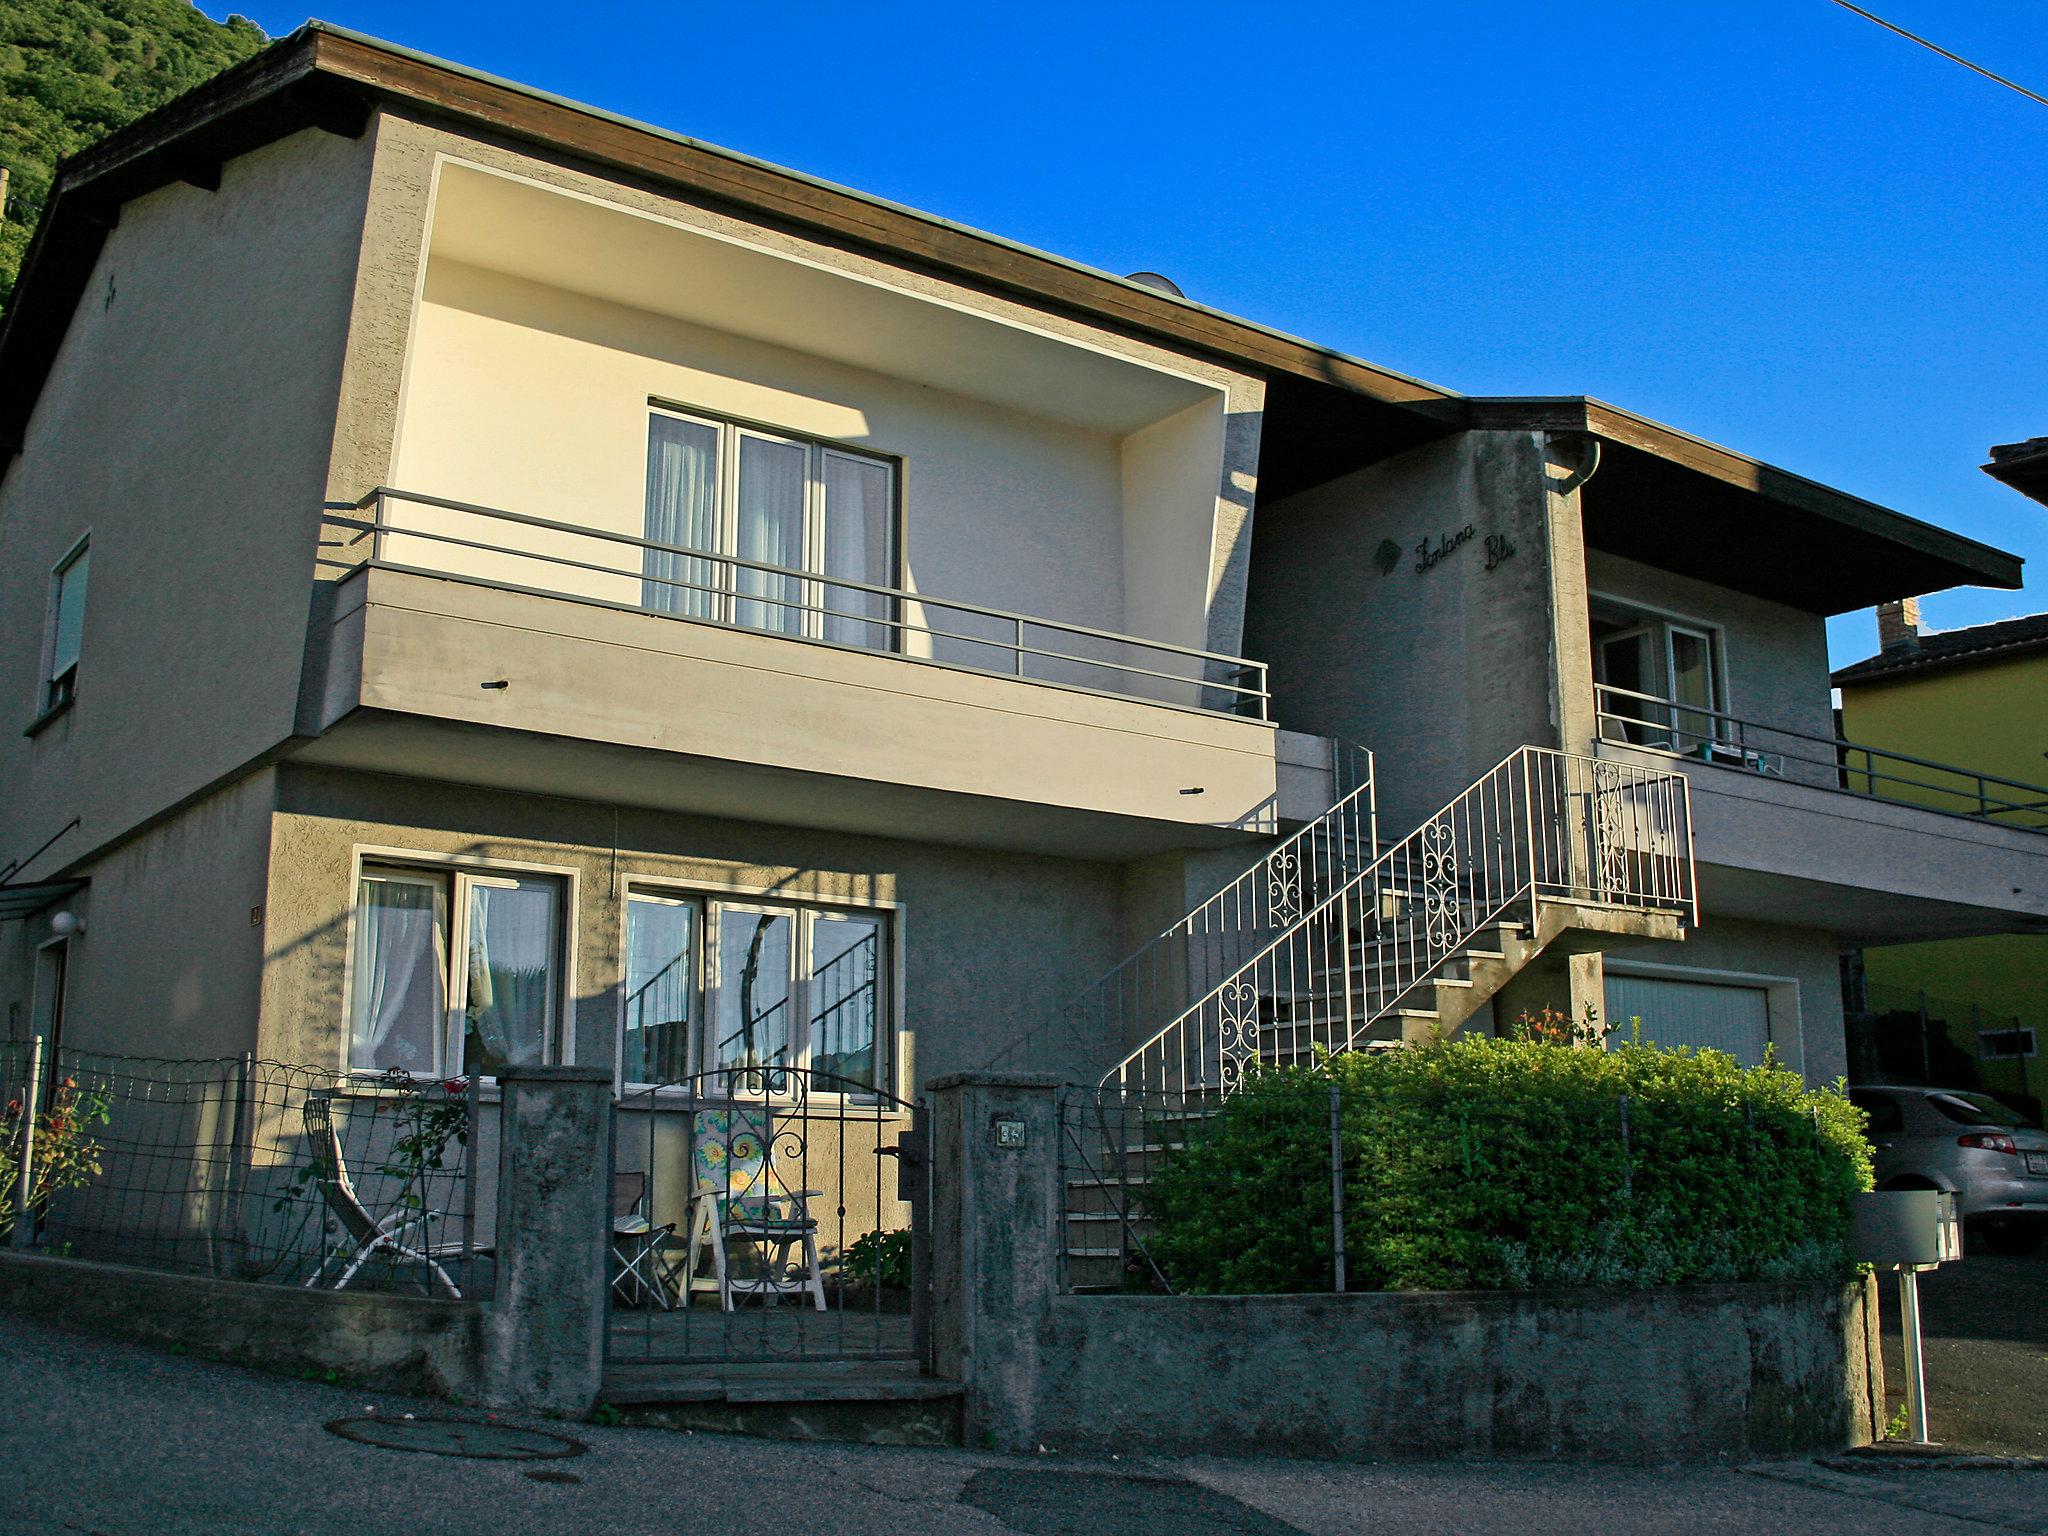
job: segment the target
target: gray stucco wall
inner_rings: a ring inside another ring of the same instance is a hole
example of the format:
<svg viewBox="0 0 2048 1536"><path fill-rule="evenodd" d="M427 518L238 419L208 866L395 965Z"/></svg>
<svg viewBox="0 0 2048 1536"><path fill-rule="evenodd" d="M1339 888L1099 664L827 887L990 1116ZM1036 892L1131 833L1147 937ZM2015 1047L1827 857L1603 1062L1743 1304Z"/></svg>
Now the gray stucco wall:
<svg viewBox="0 0 2048 1536"><path fill-rule="evenodd" d="M1122 957L1122 865L939 846L710 819L374 776L288 769L283 776L274 842L263 992L262 1054L295 1062L339 1064L345 1045L342 993L351 903L351 854L360 845L563 867L572 874L575 1060L609 1067L616 1059L622 962L621 880L656 877L824 900L897 902L906 1022L902 1084L988 1061L1017 1035L1044 1022ZM1056 1028L1037 1035L1010 1064L1077 1074L1104 1070L1104 1045L1085 1048Z"/></svg>
<svg viewBox="0 0 2048 1536"><path fill-rule="evenodd" d="M1488 432L1447 437L1259 510L1246 629L1247 652L1271 662L1277 721L1287 729L1333 736L1369 747L1377 756L1382 828L1397 836L1455 795L1506 754L1524 744L1557 745L1550 494L1545 481L1546 444L1539 434ZM1436 548L1469 526L1471 535L1424 569L1420 545ZM1383 573L1377 560L1383 544L1393 565ZM1575 565L1576 548L1559 556Z"/></svg>
<svg viewBox="0 0 2048 1536"><path fill-rule="evenodd" d="M83 822L24 872L47 875L243 766L291 733L308 615L308 578L326 473L369 164L369 144L309 130L226 163L217 193L176 182L127 204L104 249L30 421L26 444L0 491L0 741L0 862L27 854L75 815ZM19 734L37 710L51 567L80 536L91 533L91 565L76 705L31 739Z"/></svg>
<svg viewBox="0 0 2048 1536"><path fill-rule="evenodd" d="M199 1058L239 1054L255 1047L258 989L264 965L264 910L275 773L264 769L184 809L80 868L90 887L62 903L83 918L86 930L69 944L63 1044L69 1048L118 1054ZM11 1037L28 1033L35 947L49 937L47 913L0 926L14 968L5 994Z"/></svg>

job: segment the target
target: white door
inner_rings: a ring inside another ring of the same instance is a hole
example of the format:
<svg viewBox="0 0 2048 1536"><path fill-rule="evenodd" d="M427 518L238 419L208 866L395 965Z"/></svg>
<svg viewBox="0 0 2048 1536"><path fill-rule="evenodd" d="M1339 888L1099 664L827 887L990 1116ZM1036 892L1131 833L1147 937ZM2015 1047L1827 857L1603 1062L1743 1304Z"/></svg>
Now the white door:
<svg viewBox="0 0 2048 1536"><path fill-rule="evenodd" d="M1608 1025L1618 1027L1610 1039L1627 1040L1631 1018L1641 1018L1643 1038L1664 1047L1687 1045L1722 1050L1746 1066L1761 1062L1769 1039L1768 992L1762 987L1609 973L1605 983Z"/></svg>

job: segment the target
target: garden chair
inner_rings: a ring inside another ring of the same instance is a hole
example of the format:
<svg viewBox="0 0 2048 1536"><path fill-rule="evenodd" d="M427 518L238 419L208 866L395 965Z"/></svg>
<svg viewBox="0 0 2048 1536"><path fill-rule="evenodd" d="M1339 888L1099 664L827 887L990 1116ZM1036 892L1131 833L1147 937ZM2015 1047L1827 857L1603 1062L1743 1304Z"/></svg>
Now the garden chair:
<svg viewBox="0 0 2048 1536"><path fill-rule="evenodd" d="M654 1225L645 1208L648 1180L645 1172L618 1172L613 1175L611 1241L615 1264L612 1285L616 1298L631 1307L649 1298L664 1311L671 1310L674 1303L673 1276L662 1261L661 1251L674 1231L674 1223Z"/></svg>
<svg viewBox="0 0 2048 1536"><path fill-rule="evenodd" d="M695 1111L692 1120L693 1191L689 1242L683 1271L686 1301L699 1293L716 1292L723 1310L735 1310L736 1300L755 1295L764 1299L807 1295L818 1311L826 1310L814 1220L807 1205L821 1191L788 1189L774 1165L771 1109L765 1104ZM731 1250L737 1244L754 1250L750 1274L737 1274Z"/></svg>
<svg viewBox="0 0 2048 1536"><path fill-rule="evenodd" d="M431 1244L427 1239L431 1223L445 1216L446 1212L400 1207L381 1218L373 1216L357 1195L344 1158L340 1135L332 1115L332 1092L310 1092L303 1108L303 1121L316 1171L315 1180L326 1207L342 1229L348 1246L328 1254L304 1283L306 1288L319 1287L330 1268L339 1263L343 1265L331 1288L343 1290L368 1261L381 1255L397 1263L420 1264L428 1271L428 1290L456 1300L462 1293L438 1260L461 1252L461 1244Z"/></svg>

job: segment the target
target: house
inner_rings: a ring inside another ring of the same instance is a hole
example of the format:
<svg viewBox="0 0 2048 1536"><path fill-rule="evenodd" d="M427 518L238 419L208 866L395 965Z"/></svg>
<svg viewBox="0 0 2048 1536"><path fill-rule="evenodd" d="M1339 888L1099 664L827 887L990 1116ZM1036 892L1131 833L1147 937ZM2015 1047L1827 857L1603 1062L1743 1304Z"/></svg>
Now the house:
<svg viewBox="0 0 2048 1536"><path fill-rule="evenodd" d="M1499 1023L1545 1001L1646 1017L1671 1036L1779 1054L1819 1080L1841 1071L1840 946L2013 927L2048 915L2048 841L1986 818L1872 799L1843 778L1828 711L1823 616L1954 583L2017 585L2017 559L1590 400L1475 400L1001 239L317 23L64 165L0 341L0 665L22 726L0 749L0 972L10 1035L133 1055L260 1056L348 1071L490 1076L507 1064L597 1063L625 1090L765 1061L895 1100L937 1074L990 1062L1182 1090L1224 1085L1246 1064Z"/></svg>
<svg viewBox="0 0 2048 1536"><path fill-rule="evenodd" d="M1902 765L1941 759L1967 762L1986 774L1981 792L2000 818L2013 825L2048 828L2048 793L2025 788L2048 777L2048 613L1936 632L1921 629L1917 602L1910 599L1877 609L1881 651L1836 672L1845 733L1898 754ZM1869 1013L1939 1020L1955 1054L1933 1059L1921 1041L1922 1073L2036 1100L2048 1099L2048 1066L2039 1051L2048 1023L2048 925L2037 922L2032 929L1870 948L1862 955ZM1903 765L1883 789L1890 798L1920 802L1951 786L1926 767ZM1870 1063L1870 1070L1912 1074L1910 1040L1903 1061Z"/></svg>

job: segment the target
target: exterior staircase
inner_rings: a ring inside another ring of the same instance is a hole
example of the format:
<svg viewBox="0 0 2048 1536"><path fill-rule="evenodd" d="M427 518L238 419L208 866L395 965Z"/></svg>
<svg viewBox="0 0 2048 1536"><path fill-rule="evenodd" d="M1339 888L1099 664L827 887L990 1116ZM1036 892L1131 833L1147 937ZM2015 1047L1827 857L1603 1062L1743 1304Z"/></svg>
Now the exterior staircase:
<svg viewBox="0 0 2048 1536"><path fill-rule="evenodd" d="M1358 834L1373 823L1370 777L1209 901L1140 950L1076 1004L1070 1027L1093 1025L1126 1045L1089 1105L1069 1101L1062 1138L1069 1169L1066 1222L1069 1282L1078 1286L1121 1283L1144 1244L1143 1190L1150 1173L1259 1066L1309 1065L1334 1052L1393 1048L1451 1036L1539 954L1598 950L1616 943L1681 938L1696 918L1687 778L1680 774L1527 746L1515 752L1388 849Z"/></svg>

